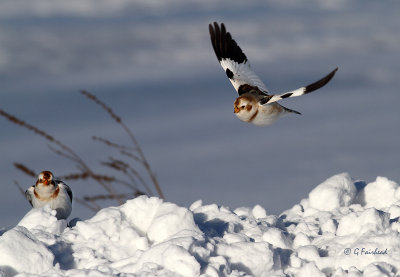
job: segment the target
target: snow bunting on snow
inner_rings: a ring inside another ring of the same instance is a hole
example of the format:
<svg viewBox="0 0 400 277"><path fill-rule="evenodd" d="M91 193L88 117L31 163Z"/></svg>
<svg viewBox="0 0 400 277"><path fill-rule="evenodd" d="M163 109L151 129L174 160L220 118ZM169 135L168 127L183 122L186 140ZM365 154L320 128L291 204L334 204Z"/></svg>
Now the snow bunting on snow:
<svg viewBox="0 0 400 277"><path fill-rule="evenodd" d="M70 215L72 208L72 192L70 188L66 184L59 180L54 180L53 174L49 171L44 171L39 174L38 179L35 185L31 186L25 193L26 198L29 201L33 208L39 208L48 204L49 204L51 208L57 211L56 215L57 219L66 219Z"/></svg>
<svg viewBox="0 0 400 277"><path fill-rule="evenodd" d="M335 74L338 68L335 69L325 77L309 85L287 92L279 94L269 94L265 85L251 69L246 56L226 29L223 23L219 26L215 21L214 24L209 24L209 29L212 45L216 55L227 76L240 96L234 101L234 112L241 121L247 122L262 126L268 125L273 123L281 116L288 113L292 113L301 114L298 112L287 108L277 103L277 101L287 98L304 95L320 88L327 84Z"/></svg>

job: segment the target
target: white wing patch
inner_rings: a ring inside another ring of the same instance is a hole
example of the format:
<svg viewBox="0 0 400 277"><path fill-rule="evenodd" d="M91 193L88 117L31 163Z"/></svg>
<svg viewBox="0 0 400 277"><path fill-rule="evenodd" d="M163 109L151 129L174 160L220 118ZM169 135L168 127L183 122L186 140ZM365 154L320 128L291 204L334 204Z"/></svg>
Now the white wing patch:
<svg viewBox="0 0 400 277"><path fill-rule="evenodd" d="M252 71L246 56L233 38L229 32L227 32L224 24L219 25L218 23L214 22L214 24L209 24L210 37L213 48L217 58L234 87L240 96L240 86L245 85L258 88L258 93L267 95L267 88L257 75Z"/></svg>
<svg viewBox="0 0 400 277"><path fill-rule="evenodd" d="M276 94L272 95L272 96L268 101L268 103L276 102L285 98L300 96L304 94L305 94L305 87L303 87L292 91L283 93L281 94Z"/></svg>
<svg viewBox="0 0 400 277"><path fill-rule="evenodd" d="M339 68L335 68L334 70L327 75L321 79L313 83L303 87L287 92L279 94L275 94L270 98L262 104L276 102L282 99L299 96L309 93L318 89L326 85L333 77L338 69Z"/></svg>
<svg viewBox="0 0 400 277"><path fill-rule="evenodd" d="M63 182L59 180L57 180L58 182L58 186L59 186L64 189L67 193L69 197L71 204L72 202L73 196L71 188Z"/></svg>
<svg viewBox="0 0 400 277"><path fill-rule="evenodd" d="M266 93L269 92L268 91L265 85L261 80L254 72L251 68L248 61L240 64L230 59L222 59L220 63L236 91L238 92L240 86L246 84L258 87L258 89ZM234 75L230 75L229 70L232 74Z"/></svg>
<svg viewBox="0 0 400 277"><path fill-rule="evenodd" d="M219 24L215 22L213 24L209 24L209 28L211 43L217 58L238 94L240 95L249 91L257 94L263 96L259 101L261 105L279 101L279 100L291 97L300 96L316 90L327 84L335 74L338 68L335 69L330 73L321 79L311 84L292 91L280 94L269 95L266 87L260 79L251 69L248 60L246 56L231 35L226 29L223 23Z"/></svg>
<svg viewBox="0 0 400 277"><path fill-rule="evenodd" d="M32 195L34 195L33 190L34 190L34 186L32 186L28 188L25 192L25 196L26 198L29 202L32 207L33 207L33 203L31 202L34 200L32 200L34 196Z"/></svg>

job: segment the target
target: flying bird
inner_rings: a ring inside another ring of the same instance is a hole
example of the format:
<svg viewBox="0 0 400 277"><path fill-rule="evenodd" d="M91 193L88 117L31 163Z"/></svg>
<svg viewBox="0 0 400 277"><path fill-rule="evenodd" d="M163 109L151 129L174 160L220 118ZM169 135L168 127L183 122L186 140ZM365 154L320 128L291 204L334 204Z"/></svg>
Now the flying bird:
<svg viewBox="0 0 400 277"><path fill-rule="evenodd" d="M25 191L25 195L27 199L33 208L39 208L49 204L52 209L56 210L57 214L56 215L57 219L67 219L71 212L72 208L72 200L73 196L70 187L60 180L54 179L53 174L49 171L44 171L39 174L35 185L32 186Z"/></svg>
<svg viewBox="0 0 400 277"><path fill-rule="evenodd" d="M288 92L277 94L270 94L264 84L260 79L252 70L246 56L233 38L230 33L226 31L225 25L214 22L214 24L209 24L209 30L212 45L218 60L239 96L234 103L234 112L240 120L246 122L261 126L270 125L283 115L291 113L300 114L300 112L295 111L280 105L277 101L287 98L304 95L320 88L327 84L335 74L338 69L338 67L321 79L311 84Z"/></svg>

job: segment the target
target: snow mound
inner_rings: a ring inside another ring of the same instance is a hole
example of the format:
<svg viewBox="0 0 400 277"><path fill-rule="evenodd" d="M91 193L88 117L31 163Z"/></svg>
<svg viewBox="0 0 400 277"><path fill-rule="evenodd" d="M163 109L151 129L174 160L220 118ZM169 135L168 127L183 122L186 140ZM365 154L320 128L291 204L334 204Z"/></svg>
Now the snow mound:
<svg viewBox="0 0 400 277"><path fill-rule="evenodd" d="M376 181L368 184L352 180L348 174L339 174L328 179L311 191L309 197L280 215L270 215L259 205L249 208L239 208L234 210L214 204L204 206L200 200L193 203L189 209L166 202L158 198L142 196L128 201L122 206L103 209L90 219L83 221L77 220L70 229L65 220L56 220L55 212L48 207L30 210L16 227L3 233L0 238L0 276L39 276L216 276L394 276L400 274L400 217L399 184L379 176Z"/></svg>
<svg viewBox="0 0 400 277"><path fill-rule="evenodd" d="M310 207L322 211L330 211L336 209L340 207L344 207L348 206L353 203L354 199L356 195L356 188L348 173L344 173L331 177L311 191L309 195L309 199Z"/></svg>

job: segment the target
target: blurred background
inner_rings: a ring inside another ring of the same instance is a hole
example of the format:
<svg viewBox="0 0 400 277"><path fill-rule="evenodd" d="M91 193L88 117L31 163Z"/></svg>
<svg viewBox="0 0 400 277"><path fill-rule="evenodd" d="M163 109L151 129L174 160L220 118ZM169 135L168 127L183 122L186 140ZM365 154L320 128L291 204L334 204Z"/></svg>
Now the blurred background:
<svg viewBox="0 0 400 277"><path fill-rule="evenodd" d="M150 0L131 1L81 0L62 1L46 0L2 0L0 4L0 108L46 131L73 149L98 173L110 171L99 163L110 156L110 150L91 139L94 134L122 144L130 143L125 133L102 109L78 93L84 89L93 93L111 107L134 133L156 175L167 200L186 207L200 198L204 204L213 203L234 208L259 204L271 214L278 214L307 196L311 189L335 173L348 172L356 180L374 181L380 175L400 183L400 108L400 32L400 2L395 0L380 2L371 0L249 1L237 3L227 0L218 1ZM257 127L239 121L233 113L233 103L237 95L217 61L209 41L208 24L214 21L223 22L246 54L255 72L259 75L271 92L281 92L297 88L317 80L338 66L339 70L333 80L325 87L311 95L284 100L282 104L303 114L290 115L267 127ZM46 140L0 116L0 187L0 227L11 228L31 209L15 184L16 180L25 190L37 181L14 168L14 161L25 164L37 172L49 169L59 176L76 172L76 165L50 151ZM103 192L99 186L87 181L69 183L76 197ZM89 218L94 212L75 202L71 217Z"/></svg>

